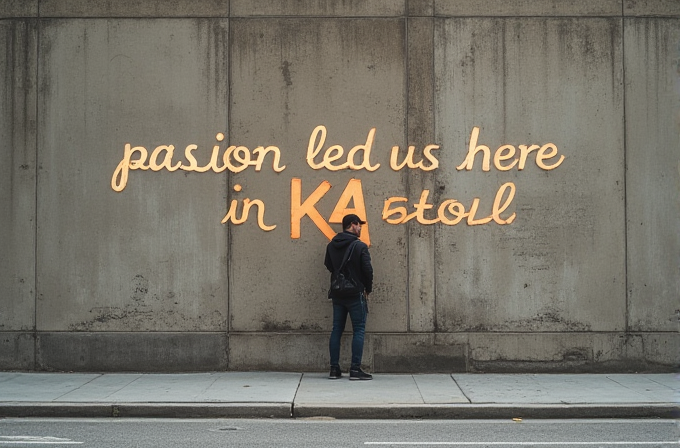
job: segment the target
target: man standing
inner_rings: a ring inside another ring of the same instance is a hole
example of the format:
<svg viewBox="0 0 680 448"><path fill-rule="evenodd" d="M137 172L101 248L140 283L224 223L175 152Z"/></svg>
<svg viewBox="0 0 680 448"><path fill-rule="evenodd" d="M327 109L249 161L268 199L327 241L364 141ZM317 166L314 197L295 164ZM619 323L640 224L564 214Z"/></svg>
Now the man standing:
<svg viewBox="0 0 680 448"><path fill-rule="evenodd" d="M373 376L361 370L366 319L368 314L367 299L372 290L373 272L370 256L367 245L359 239L361 232L361 226L367 223L354 214L350 214L343 217L342 223L343 231L337 234L327 246L324 264L331 273L342 267L342 272L357 285L360 292L344 295L331 293L333 304L333 327L329 342L330 360L330 379L341 379L342 373L339 363L341 338L349 314L352 324L353 332L351 365L349 374L351 380L371 380ZM348 258L343 267L344 258Z"/></svg>

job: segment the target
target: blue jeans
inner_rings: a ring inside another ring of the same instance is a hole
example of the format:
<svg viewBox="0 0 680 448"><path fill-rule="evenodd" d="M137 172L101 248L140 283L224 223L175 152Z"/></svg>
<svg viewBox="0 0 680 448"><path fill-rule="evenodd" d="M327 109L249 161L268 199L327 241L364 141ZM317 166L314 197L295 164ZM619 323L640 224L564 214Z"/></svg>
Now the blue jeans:
<svg viewBox="0 0 680 448"><path fill-rule="evenodd" d="M356 369L360 368L362 360L367 310L366 302L363 292L359 298L351 300L333 300L333 328L331 334L329 343L330 359L330 365L339 367L341 338L344 330L348 313L351 319L353 332L352 345L351 369Z"/></svg>

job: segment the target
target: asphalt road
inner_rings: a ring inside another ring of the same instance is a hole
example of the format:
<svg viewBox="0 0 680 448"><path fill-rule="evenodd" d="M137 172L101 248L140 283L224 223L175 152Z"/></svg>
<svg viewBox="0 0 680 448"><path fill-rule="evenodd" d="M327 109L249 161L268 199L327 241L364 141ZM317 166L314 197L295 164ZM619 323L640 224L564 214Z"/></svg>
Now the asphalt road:
<svg viewBox="0 0 680 448"><path fill-rule="evenodd" d="M318 419L263 420L240 419L181 420L176 419L21 419L0 419L0 446L23 447L49 446L110 447L162 447L166 448L181 447L201 448L216 447L241 447L245 448L266 447L344 448L351 447L468 447L483 446L504 448L533 446L542 447L675 447L680 446L680 427L676 420L520 420L340 420Z"/></svg>

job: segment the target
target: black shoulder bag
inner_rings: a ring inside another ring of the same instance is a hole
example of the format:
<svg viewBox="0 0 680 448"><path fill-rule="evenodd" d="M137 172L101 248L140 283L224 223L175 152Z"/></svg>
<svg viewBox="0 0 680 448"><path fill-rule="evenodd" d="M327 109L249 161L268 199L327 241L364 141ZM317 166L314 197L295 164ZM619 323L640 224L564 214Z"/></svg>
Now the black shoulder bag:
<svg viewBox="0 0 680 448"><path fill-rule="evenodd" d="M346 250L341 265L331 273L331 277L330 288L328 294L328 299L330 300L334 298L339 299L355 296L361 292L362 288L344 269L347 262L351 257L354 248L358 240L354 240Z"/></svg>

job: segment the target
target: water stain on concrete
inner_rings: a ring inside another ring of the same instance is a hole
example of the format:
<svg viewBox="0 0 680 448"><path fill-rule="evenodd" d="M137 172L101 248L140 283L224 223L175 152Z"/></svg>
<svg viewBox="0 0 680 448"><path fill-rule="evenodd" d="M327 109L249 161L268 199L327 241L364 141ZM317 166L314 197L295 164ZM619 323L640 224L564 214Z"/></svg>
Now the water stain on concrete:
<svg viewBox="0 0 680 448"><path fill-rule="evenodd" d="M155 293L149 292L154 290L148 279L139 273L131 280L129 296L124 302L128 302L115 306L94 306L88 311L92 318L69 325L69 331L79 332L90 331L187 331L224 330L226 326L226 320L219 310L207 311L197 316L189 316L180 309L181 297L173 291Z"/></svg>
<svg viewBox="0 0 680 448"><path fill-rule="evenodd" d="M316 332L325 330L319 324L302 322L303 323L295 324L288 320L278 322L267 320L263 320L261 323L261 327L262 331L269 332L279 332L302 331L312 331Z"/></svg>
<svg viewBox="0 0 680 448"><path fill-rule="evenodd" d="M290 69L291 64L287 61L284 61L281 66L282 73L286 86L292 86L293 82L292 81Z"/></svg>

